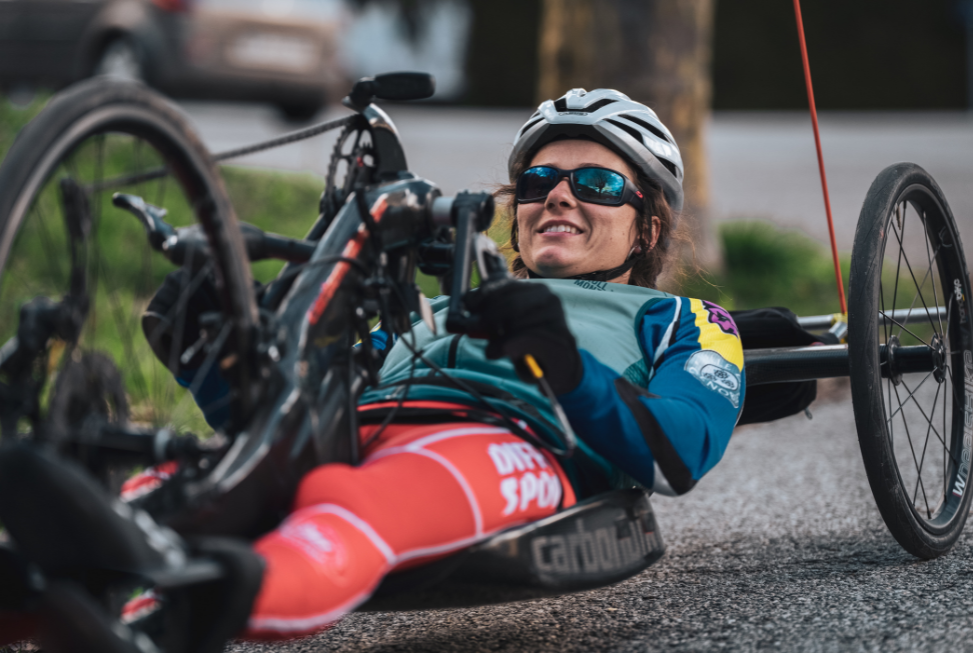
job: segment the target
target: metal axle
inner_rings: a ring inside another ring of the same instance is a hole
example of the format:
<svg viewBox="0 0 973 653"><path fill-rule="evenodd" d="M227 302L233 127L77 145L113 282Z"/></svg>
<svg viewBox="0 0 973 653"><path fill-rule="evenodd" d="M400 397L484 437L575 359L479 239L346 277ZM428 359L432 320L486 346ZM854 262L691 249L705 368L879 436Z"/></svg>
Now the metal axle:
<svg viewBox="0 0 973 653"><path fill-rule="evenodd" d="M925 307L918 306L910 309L897 309L885 312L884 316L880 313L877 319L887 322L892 320L901 324L910 324L925 321L929 319L939 319L946 320L948 311L946 306L932 307L927 311ZM798 317L798 322L803 329L814 331L825 330L831 327L840 315L835 314Z"/></svg>
<svg viewBox="0 0 973 653"><path fill-rule="evenodd" d="M746 384L750 386L849 376L848 345L829 345L800 347L744 350ZM937 367L933 350L925 345L896 347L894 351L894 375L932 371ZM889 378L888 352L886 344L880 344L880 355L882 378Z"/></svg>

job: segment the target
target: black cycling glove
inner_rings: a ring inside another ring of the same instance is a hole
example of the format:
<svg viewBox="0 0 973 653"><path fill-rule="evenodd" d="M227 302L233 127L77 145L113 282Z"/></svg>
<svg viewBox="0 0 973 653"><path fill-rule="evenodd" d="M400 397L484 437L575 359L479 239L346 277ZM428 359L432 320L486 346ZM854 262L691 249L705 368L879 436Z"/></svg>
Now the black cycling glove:
<svg viewBox="0 0 973 653"><path fill-rule="evenodd" d="M181 356L200 339L202 332L201 318L205 313L218 312L220 308L219 297L211 274L207 272L192 273L185 267L168 274L150 302L142 318L143 331L153 351L161 362L168 367L173 366L177 369L197 369L206 355L203 347L198 347L189 361L184 364L180 362Z"/></svg>
<svg viewBox="0 0 973 653"><path fill-rule="evenodd" d="M561 302L545 285L509 279L494 283L468 293L465 299L468 309L481 320L482 333L489 342L486 351L487 357L494 360L506 355L513 360L519 376L526 381L534 381L533 377L523 360L524 355L531 354L539 364L555 394L564 394L576 388L583 377L583 365L574 336L568 328Z"/></svg>

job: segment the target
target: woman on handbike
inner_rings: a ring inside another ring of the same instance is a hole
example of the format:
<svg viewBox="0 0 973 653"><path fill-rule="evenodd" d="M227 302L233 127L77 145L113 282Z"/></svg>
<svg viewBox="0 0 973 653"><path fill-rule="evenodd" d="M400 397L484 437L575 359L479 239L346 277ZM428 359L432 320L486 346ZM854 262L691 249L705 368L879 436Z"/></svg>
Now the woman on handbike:
<svg viewBox="0 0 973 653"><path fill-rule="evenodd" d="M267 566L246 627L250 637L291 637L326 628L367 600L386 573L427 563L518 524L540 519L602 490L639 484L665 495L684 494L721 459L744 402L743 353L736 326L726 311L711 303L670 295L654 288L668 260L676 216L683 205L683 165L674 139L652 110L616 91L574 89L559 99L544 102L517 134L509 164L511 184L497 193L511 208L512 271L517 278L473 292L467 303L482 318L486 340L431 331L420 322L415 327L416 343L448 374L496 391L556 424L523 359L529 353L541 367L579 439L577 455L561 460L493 422L480 424L463 418L470 403L455 387L443 383L400 341L383 348L390 339L382 332L372 340L386 352L381 387L367 391L360 404L364 423L370 410L384 414L409 391L403 407L441 410L440 418L362 427L363 463L357 466L326 464L305 476L288 519L253 545Z"/></svg>
<svg viewBox="0 0 973 653"><path fill-rule="evenodd" d="M322 630L367 601L387 574L432 562L515 526L535 521L607 490L640 485L667 496L687 493L722 457L744 402L743 352L737 327L727 312L713 303L665 294L654 287L666 266L683 196L683 164L674 139L652 110L616 91L574 89L555 101L545 101L517 134L509 162L510 183L496 194L511 212L512 279L488 283L468 295L466 305L480 320L479 337L446 333L444 309L435 314L435 332L420 320L399 340L378 329L370 344L382 353L381 385L367 390L360 402L361 464L325 464L304 476L287 519L234 558L238 566L258 569L259 582L245 583L222 598L200 595L191 613L191 651L219 650L222 639L245 623L244 637L269 639L294 637ZM558 414L536 381L541 372L578 439L573 456L558 456L568 440L557 432ZM204 409L215 404L226 386L216 378L192 385L209 422L216 427L227 416ZM165 471L154 468L126 482L121 498L132 498L165 477ZM129 602L123 620L131 621L153 608L154 599L144 596ZM164 285L147 309L165 315L177 295ZM489 413L481 402L458 384L505 407L505 420ZM121 517L105 513L105 523Z"/></svg>

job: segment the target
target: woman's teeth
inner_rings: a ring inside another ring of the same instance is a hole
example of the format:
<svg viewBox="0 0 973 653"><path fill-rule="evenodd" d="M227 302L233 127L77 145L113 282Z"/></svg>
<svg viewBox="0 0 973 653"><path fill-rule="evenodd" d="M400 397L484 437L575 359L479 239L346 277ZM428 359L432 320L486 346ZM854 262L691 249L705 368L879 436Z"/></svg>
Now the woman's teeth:
<svg viewBox="0 0 973 653"><path fill-rule="evenodd" d="M572 226L566 225L554 225L542 229L542 233L564 233L579 234L582 232L580 230Z"/></svg>

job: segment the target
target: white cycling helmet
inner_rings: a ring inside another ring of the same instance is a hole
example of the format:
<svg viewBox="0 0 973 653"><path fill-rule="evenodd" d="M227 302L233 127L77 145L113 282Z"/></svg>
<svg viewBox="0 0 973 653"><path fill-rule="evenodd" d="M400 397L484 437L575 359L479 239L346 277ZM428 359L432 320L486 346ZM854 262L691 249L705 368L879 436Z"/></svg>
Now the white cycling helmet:
<svg viewBox="0 0 973 653"><path fill-rule="evenodd" d="M532 155L544 145L559 137L588 137L609 147L639 167L645 175L659 183L671 208L678 212L683 207L684 195L682 186L684 171L680 151L671 134L649 107L634 101L621 92L609 89L598 89L588 92L579 88L573 89L557 100L543 102L523 127L517 133L508 163L509 174L512 179L517 163Z"/></svg>

